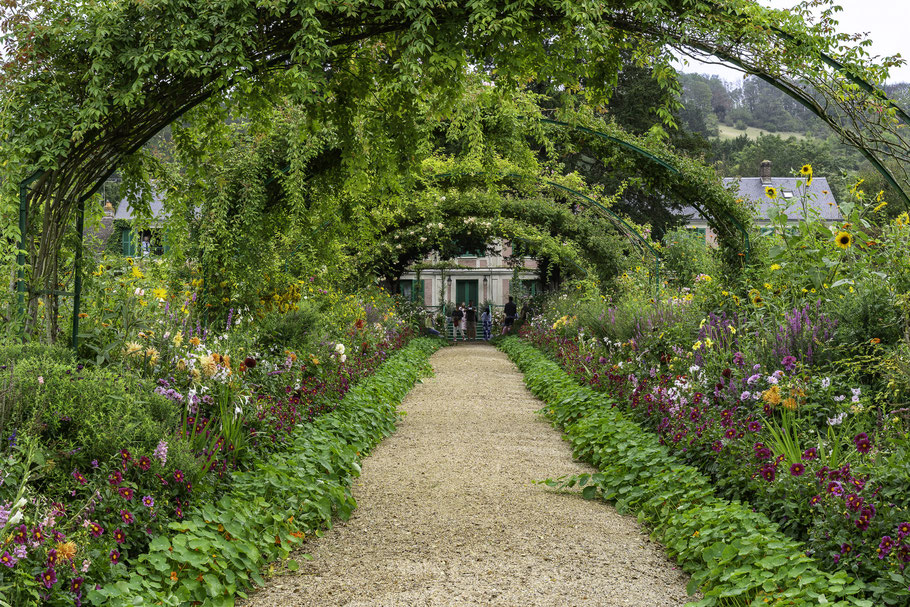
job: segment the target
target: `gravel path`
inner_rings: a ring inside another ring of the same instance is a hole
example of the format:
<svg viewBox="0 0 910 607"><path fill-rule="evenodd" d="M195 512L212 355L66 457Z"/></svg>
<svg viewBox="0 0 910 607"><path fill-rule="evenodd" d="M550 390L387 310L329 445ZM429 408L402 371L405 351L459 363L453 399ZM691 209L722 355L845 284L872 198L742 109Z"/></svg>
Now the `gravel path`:
<svg viewBox="0 0 910 607"><path fill-rule="evenodd" d="M592 469L572 461L569 444L534 412L542 406L525 388L521 374L503 353L487 345L461 345L442 349L431 358L437 375L416 386L401 406L407 413L395 434L384 440L364 462L362 476L355 482L354 493L359 505L352 518L319 538L306 542L301 550L312 555L297 572L279 574L246 602L251 607L282 606L390 606L495 605L536 606L677 606L686 603L686 578L646 536L633 518L621 516L605 503L585 501L575 494L557 493L532 481Z"/></svg>

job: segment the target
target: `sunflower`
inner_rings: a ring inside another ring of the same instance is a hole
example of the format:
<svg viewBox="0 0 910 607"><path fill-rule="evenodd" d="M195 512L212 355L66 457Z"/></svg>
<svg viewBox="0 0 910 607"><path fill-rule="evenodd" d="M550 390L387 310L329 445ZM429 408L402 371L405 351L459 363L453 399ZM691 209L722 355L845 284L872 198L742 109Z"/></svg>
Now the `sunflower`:
<svg viewBox="0 0 910 607"><path fill-rule="evenodd" d="M853 238L851 234L845 231L841 231L836 235L835 239L835 243L839 248L846 249L853 245Z"/></svg>
<svg viewBox="0 0 910 607"><path fill-rule="evenodd" d="M800 174L804 176L810 176L813 174L813 170L811 165L810 164L806 164L802 166L800 170Z"/></svg>
<svg viewBox="0 0 910 607"><path fill-rule="evenodd" d="M762 295L756 295L752 297L752 302L754 306L760 307L762 306L764 302L762 297L760 296Z"/></svg>
<svg viewBox="0 0 910 607"><path fill-rule="evenodd" d="M778 198L778 194L777 189L771 186L769 186L765 188L765 192L767 197L772 200L776 200Z"/></svg>

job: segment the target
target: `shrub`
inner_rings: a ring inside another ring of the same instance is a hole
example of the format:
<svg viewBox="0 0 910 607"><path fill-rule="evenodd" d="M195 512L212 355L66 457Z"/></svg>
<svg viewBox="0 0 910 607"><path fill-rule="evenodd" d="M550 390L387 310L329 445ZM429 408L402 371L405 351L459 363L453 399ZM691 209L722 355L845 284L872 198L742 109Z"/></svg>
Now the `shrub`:
<svg viewBox="0 0 910 607"><path fill-rule="evenodd" d="M169 435L176 423L177 413L170 402L158 395L142 389L142 383L130 373L120 375L111 370L90 368L50 360L44 357L24 358L7 370L12 405L7 426L32 433L39 437L51 451L60 453L60 473L68 474L72 467L86 469L94 459L103 462L116 457L121 448L151 453L162 438Z"/></svg>

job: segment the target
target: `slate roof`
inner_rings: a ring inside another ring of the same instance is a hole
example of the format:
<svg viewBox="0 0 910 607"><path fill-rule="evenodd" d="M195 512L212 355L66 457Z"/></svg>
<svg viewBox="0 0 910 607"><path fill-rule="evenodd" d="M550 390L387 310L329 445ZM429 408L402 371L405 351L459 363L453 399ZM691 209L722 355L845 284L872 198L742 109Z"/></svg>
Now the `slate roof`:
<svg viewBox="0 0 910 607"><path fill-rule="evenodd" d="M770 185L777 189L779 197L777 201L770 200L765 193L765 186L759 177L750 177L746 178L724 178L722 183L739 197L753 202L756 210L756 221L768 221L768 210L776 204L781 205L786 201L793 201L784 211L790 221L802 220L803 210L799 195L802 190L805 179L793 177L772 177ZM824 221L837 222L842 219L830 186L825 177L815 177L812 183L807 189L807 206L817 210ZM688 216L690 220L705 220L692 206L682 208L681 215ZM786 198L787 193L792 193L792 198Z"/></svg>
<svg viewBox="0 0 910 607"><path fill-rule="evenodd" d="M134 216L133 211L125 197L117 205L114 216L114 220L132 220ZM160 218L163 213L164 201L163 196L154 190L152 194L151 207L152 217L156 219Z"/></svg>

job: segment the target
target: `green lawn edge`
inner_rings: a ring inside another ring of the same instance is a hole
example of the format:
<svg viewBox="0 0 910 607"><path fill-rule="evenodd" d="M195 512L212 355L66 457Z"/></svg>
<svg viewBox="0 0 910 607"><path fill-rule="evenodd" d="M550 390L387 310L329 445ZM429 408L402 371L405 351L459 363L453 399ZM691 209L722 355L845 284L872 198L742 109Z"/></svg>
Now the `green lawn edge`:
<svg viewBox="0 0 910 607"><path fill-rule="evenodd" d="M197 604L229 607L247 589L264 583L259 570L269 563L286 559L292 550L301 543L302 537L330 527L334 518L347 519L357 505L351 494L351 481L360 474L360 461L384 438L394 432L399 415L398 406L419 379L433 374L428 358L444 344L440 339L416 338L380 366L375 373L353 387L334 410L301 427L286 448L257 463L252 470L235 474L231 490L220 501L196 507L181 521L169 524L174 535L156 537L147 553L139 556L135 570L129 577L89 592L87 599L93 605L172 605ZM292 570L297 562L287 561Z"/></svg>
<svg viewBox="0 0 910 607"><path fill-rule="evenodd" d="M701 607L715 605L819 605L872 607L872 602L863 598L864 585L841 572L831 573L820 570L813 558L806 556L804 546L784 535L765 515L752 511L748 504L717 498L709 479L692 466L679 463L652 433L626 418L610 397L580 385L537 348L512 336L497 344L521 370L530 391L547 405L541 412L563 430L572 444L575 458L591 463L600 472L547 481L552 486L581 488L586 498L598 497L613 503L620 513L635 513L691 578L687 589L690 594L700 590L704 598L689 605Z"/></svg>

